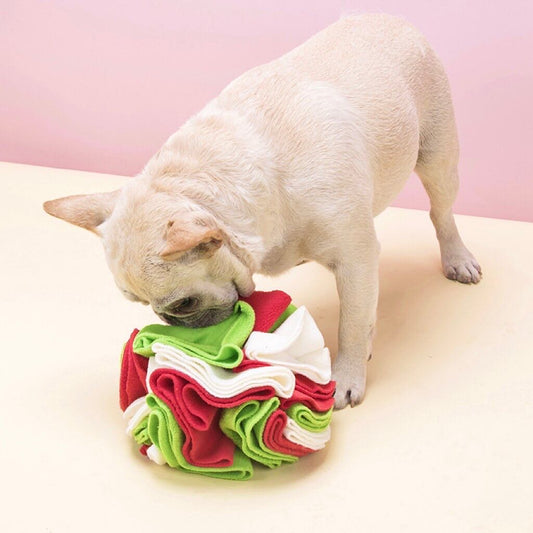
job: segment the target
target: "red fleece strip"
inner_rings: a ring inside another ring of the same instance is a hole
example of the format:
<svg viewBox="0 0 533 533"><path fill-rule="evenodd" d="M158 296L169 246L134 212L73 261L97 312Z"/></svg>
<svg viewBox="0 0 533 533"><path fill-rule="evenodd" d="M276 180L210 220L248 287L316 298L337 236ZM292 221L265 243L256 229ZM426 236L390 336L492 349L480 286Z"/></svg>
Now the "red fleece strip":
<svg viewBox="0 0 533 533"><path fill-rule="evenodd" d="M148 445L142 445L139 449L139 451L142 455L147 456Z"/></svg>
<svg viewBox="0 0 533 533"><path fill-rule="evenodd" d="M287 423L287 416L285 412L278 408L267 420L263 434L263 440L267 447L274 451L285 454L300 457L312 453L314 450L305 447L289 440L283 435L283 431Z"/></svg>
<svg viewBox="0 0 533 533"><path fill-rule="evenodd" d="M281 408L285 410L295 403L302 403L310 409L314 411L323 412L328 411L334 404L334 394L336 386L336 382L332 381L324 385L315 383L305 376L299 374L295 374L296 380L295 390L293 394L290 398L280 398L281 404Z"/></svg>
<svg viewBox="0 0 533 533"><path fill-rule="evenodd" d="M191 465L205 467L221 467L233 465L234 443L219 429L219 421L222 408L230 408L252 400L265 400L275 396L275 389L269 386L255 387L229 398L221 398L213 396L190 377L176 370L160 368L154 371L150 377L150 386L153 392L169 406L185 437L182 452L185 458Z"/></svg>
<svg viewBox="0 0 533 533"><path fill-rule="evenodd" d="M275 290L269 292L257 291L248 297L242 300L247 303L253 308L255 315L255 322L253 331L268 332L287 308L290 304L292 300L290 296L284 292L279 290Z"/></svg>
<svg viewBox="0 0 533 533"><path fill-rule="evenodd" d="M146 379L148 362L148 358L140 356L133 351L133 342L139 330L135 329L132 333L124 349L121 367L119 395L120 397L120 406L123 411L135 400L147 394Z"/></svg>
<svg viewBox="0 0 533 533"><path fill-rule="evenodd" d="M261 367L272 366L268 363L263 362L255 360L248 359L244 351L244 357L241 363L237 367L233 368L233 372L239 373L248 370Z"/></svg>

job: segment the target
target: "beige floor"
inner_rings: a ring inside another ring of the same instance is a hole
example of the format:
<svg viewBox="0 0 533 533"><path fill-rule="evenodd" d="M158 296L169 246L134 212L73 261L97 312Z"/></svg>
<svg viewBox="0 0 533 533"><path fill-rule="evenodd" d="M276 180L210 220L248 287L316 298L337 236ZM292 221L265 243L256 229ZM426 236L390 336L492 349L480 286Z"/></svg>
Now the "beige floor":
<svg viewBox="0 0 533 533"><path fill-rule="evenodd" d="M312 532L317 531L393 532L533 532L533 224L468 217L457 217L464 237L484 268L484 279L479 286L464 286L447 280L440 274L437 244L426 213L391 208L376 220L382 247L378 330L370 366L367 398L361 406L334 414L332 441L326 450L275 471L259 470L249 483L227 482L180 473L148 462L136 453L125 435L117 398L120 347L132 329L155 320L150 310L125 301L115 289L96 236L46 216L41 209L42 201L67 194L114 189L124 178L0 163L2 190L0 198L1 293L0 326L4 340L0 410L2 502L0 531L57 533L107 531L137 533L152 531ZM336 343L337 300L332 276L311 263L273 280L259 279L259 286L290 291L296 303L308 305L334 352Z"/></svg>

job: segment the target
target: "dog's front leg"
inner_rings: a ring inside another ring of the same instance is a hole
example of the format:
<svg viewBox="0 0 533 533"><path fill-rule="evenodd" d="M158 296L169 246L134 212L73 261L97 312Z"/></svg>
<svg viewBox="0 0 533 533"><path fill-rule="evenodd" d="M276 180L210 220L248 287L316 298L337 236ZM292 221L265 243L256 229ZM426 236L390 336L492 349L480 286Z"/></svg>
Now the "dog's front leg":
<svg viewBox="0 0 533 533"><path fill-rule="evenodd" d="M344 241L342 251L334 268L340 301L339 343L337 356L333 366L333 377L337 383L335 398L335 409L342 409L349 403L352 407L361 402L365 394L367 362L371 354L372 341L375 325L378 294L378 270L379 244L376 238L373 223L370 223L366 231L362 228L358 228L357 235L352 235Z"/></svg>

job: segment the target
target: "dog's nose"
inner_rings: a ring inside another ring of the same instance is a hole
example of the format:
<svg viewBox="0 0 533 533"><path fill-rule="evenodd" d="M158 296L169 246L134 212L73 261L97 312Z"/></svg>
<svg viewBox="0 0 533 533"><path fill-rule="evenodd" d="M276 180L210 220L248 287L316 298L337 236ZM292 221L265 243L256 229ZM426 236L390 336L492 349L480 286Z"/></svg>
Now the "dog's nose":
<svg viewBox="0 0 533 533"><path fill-rule="evenodd" d="M186 316L191 314L195 312L199 306L200 300L199 298L192 296L186 297L176 301L171 304L165 309L165 313L172 316Z"/></svg>

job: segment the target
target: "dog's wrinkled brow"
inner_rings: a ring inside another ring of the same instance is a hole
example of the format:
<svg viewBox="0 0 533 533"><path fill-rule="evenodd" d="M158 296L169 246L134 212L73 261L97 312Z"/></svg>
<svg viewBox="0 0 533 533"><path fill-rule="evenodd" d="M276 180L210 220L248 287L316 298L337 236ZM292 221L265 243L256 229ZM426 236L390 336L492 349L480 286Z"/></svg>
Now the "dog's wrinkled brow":
<svg viewBox="0 0 533 533"><path fill-rule="evenodd" d="M149 257L143 262L142 268L143 274L151 271L154 269L163 270L169 272L172 266L170 262L164 261L159 258Z"/></svg>

